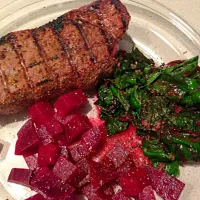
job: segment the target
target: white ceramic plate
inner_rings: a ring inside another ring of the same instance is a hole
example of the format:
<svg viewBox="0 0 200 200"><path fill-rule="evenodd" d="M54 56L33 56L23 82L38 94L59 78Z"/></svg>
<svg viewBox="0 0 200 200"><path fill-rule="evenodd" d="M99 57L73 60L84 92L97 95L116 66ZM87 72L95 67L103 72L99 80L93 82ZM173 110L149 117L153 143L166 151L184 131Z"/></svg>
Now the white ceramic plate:
<svg viewBox="0 0 200 200"><path fill-rule="evenodd" d="M130 49L134 41L141 50L150 57L154 59L157 64L177 59L185 59L196 55L200 55L200 36L185 22L169 10L156 3L152 0L122 0L127 6L132 18L130 23L128 32L121 43L121 47L128 50ZM49 21L74 8L90 3L92 1L86 0L27 0L17 0L0 10L0 37L11 31L37 27ZM33 194L29 189L15 184L7 183L7 178L12 167L27 167L21 156L14 156L14 148L16 140L16 133L27 118L26 112L25 112L18 115L5 117L0 115L0 143L5 143L3 151L4 153L0 155L0 200L10 199L19 200L23 200ZM180 178L186 185L185 189L181 196L180 200L200 200L200 166L196 165L185 166L181 168L181 174Z"/></svg>

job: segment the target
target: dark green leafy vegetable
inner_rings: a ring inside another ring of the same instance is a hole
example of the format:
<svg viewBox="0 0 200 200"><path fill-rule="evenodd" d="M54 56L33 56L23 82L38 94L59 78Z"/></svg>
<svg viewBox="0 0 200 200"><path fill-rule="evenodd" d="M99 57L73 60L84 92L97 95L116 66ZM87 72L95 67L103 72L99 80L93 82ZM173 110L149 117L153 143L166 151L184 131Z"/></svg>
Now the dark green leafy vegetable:
<svg viewBox="0 0 200 200"><path fill-rule="evenodd" d="M175 158L174 154L168 151L165 147L158 139L153 138L146 140L146 138L143 142L142 148L144 152L144 154L148 157L153 161L160 162L166 162L173 161Z"/></svg>
<svg viewBox="0 0 200 200"><path fill-rule="evenodd" d="M101 109L101 118L105 120L109 136L125 130L131 122L137 129L137 134L142 137L143 141L142 148L145 155L152 160L155 167L161 167L168 173L174 176L179 176L179 169L178 165L180 162L193 161L200 161L200 71L198 65L198 56L192 58L185 61L175 61L161 67L156 67L153 61L147 58L134 46L131 52L120 51L118 57L118 64L111 79L106 79L104 85L100 86L98 94L99 99L96 103Z"/></svg>
<svg viewBox="0 0 200 200"><path fill-rule="evenodd" d="M120 121L115 118L108 118L106 121L106 126L108 133L109 137L110 136L123 131L127 129L128 127L128 122L124 122Z"/></svg>
<svg viewBox="0 0 200 200"><path fill-rule="evenodd" d="M171 175L175 177L179 176L180 172L179 167L179 165L177 161L172 161L174 162L167 163L165 167L165 172L166 172Z"/></svg>

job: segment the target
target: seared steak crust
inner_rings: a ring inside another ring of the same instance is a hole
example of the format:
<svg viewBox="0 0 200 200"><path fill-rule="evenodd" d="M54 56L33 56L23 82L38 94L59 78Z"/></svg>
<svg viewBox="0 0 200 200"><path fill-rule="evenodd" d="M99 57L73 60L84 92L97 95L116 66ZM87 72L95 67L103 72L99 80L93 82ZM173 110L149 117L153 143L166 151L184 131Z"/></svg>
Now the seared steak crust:
<svg viewBox="0 0 200 200"><path fill-rule="evenodd" d="M71 11L63 15L52 22L35 29L12 32L0 39L0 114L7 114L16 113L29 106L36 101L47 98L52 98L69 90L77 88L88 89L94 88L100 76L110 74L115 63L115 55L118 43L127 29L130 19L130 17L124 5L118 0L98 0L88 5Z"/></svg>

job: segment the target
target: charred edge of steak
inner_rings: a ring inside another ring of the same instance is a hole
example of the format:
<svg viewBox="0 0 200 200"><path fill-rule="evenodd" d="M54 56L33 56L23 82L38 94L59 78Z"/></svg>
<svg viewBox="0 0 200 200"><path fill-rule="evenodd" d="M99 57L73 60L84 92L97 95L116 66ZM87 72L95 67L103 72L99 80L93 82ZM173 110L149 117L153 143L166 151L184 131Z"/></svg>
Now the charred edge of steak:
<svg viewBox="0 0 200 200"><path fill-rule="evenodd" d="M130 21L130 17L131 16L127 15L127 13L126 9L119 0L111 0L112 4L114 4L116 8L121 15L122 22L125 29L124 32L125 32L128 27L129 21ZM128 16L125 16L126 15Z"/></svg>
<svg viewBox="0 0 200 200"><path fill-rule="evenodd" d="M27 84L30 88L33 88L34 87L32 82L29 76L27 68L25 64L25 62L22 55L19 52L16 47L17 47L21 46L19 45L15 36L13 33L10 33L8 39L9 43L13 46L12 47L19 59L20 64L22 68L24 76L26 80Z"/></svg>
<svg viewBox="0 0 200 200"><path fill-rule="evenodd" d="M54 32L59 33L64 27L63 20L65 15L63 15L57 18L58 19L51 21L53 22L48 23L47 25L52 28L53 26Z"/></svg>
<svg viewBox="0 0 200 200"><path fill-rule="evenodd" d="M71 23L75 26L76 26L80 33L82 37L86 47L89 52L91 59L92 62L95 63L97 62L97 60L93 53L87 37L82 27L83 26L84 26L83 22L80 20L78 19L74 22Z"/></svg>
<svg viewBox="0 0 200 200"><path fill-rule="evenodd" d="M0 45L2 45L6 43L8 38L10 34L10 33L0 38Z"/></svg>

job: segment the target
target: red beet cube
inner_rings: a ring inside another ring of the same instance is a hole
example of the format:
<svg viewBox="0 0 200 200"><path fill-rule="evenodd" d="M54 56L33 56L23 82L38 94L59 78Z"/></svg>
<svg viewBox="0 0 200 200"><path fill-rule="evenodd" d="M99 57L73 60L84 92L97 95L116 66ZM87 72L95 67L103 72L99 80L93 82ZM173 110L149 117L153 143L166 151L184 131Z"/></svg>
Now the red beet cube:
<svg viewBox="0 0 200 200"><path fill-rule="evenodd" d="M26 163L30 170L35 170L37 168L38 158L38 154L34 154L32 155L24 156L24 159Z"/></svg>
<svg viewBox="0 0 200 200"><path fill-rule="evenodd" d="M154 194L153 190L151 186L146 186L148 187L145 187L141 193L139 195L138 200L156 200Z"/></svg>
<svg viewBox="0 0 200 200"><path fill-rule="evenodd" d="M113 200L131 200L129 197L125 196L121 190L119 191L113 196Z"/></svg>
<svg viewBox="0 0 200 200"><path fill-rule="evenodd" d="M15 150L15 155L25 155L31 152L32 154L37 152L39 143L40 142L35 130L35 129L31 120L30 120L26 122L19 131L18 134L18 139L16 143Z"/></svg>
<svg viewBox="0 0 200 200"><path fill-rule="evenodd" d="M120 178L120 185L122 188L123 193L127 196L136 197L141 193L146 186L150 185L150 182L145 168L133 168L125 174Z"/></svg>
<svg viewBox="0 0 200 200"><path fill-rule="evenodd" d="M56 110L56 115L61 116L59 117L64 117L71 112L80 106L88 102L87 97L86 97L81 89L79 89L74 91L61 96L58 99L55 103L54 106Z"/></svg>
<svg viewBox="0 0 200 200"><path fill-rule="evenodd" d="M86 144L90 152L95 150L105 141L106 137L107 133L106 135L106 130L104 126L96 126L92 128L88 131L82 135L82 139Z"/></svg>
<svg viewBox="0 0 200 200"><path fill-rule="evenodd" d="M61 125L56 119L52 119L52 120L47 122L44 126L45 126L47 131L52 137L56 139L60 137L60 136L64 131L63 127Z"/></svg>
<svg viewBox="0 0 200 200"><path fill-rule="evenodd" d="M160 171L157 169L149 166L147 169L148 171L149 179L150 177L152 187L154 188L158 195L164 199L165 200L178 200L179 197L185 185L184 183L164 172Z"/></svg>
<svg viewBox="0 0 200 200"><path fill-rule="evenodd" d="M86 196L88 200L108 200L102 192L93 188L94 187L90 184L86 186L82 189L82 193Z"/></svg>
<svg viewBox="0 0 200 200"><path fill-rule="evenodd" d="M60 153L60 148L55 144L51 143L46 145L42 145L39 147L38 156L38 165L41 166L54 165L57 161L59 157Z"/></svg>
<svg viewBox="0 0 200 200"><path fill-rule="evenodd" d="M36 129L37 134L41 142L45 145L50 144L48 143L53 143L54 141L53 137L51 136L53 135L50 135L45 126L42 125L40 128Z"/></svg>
<svg viewBox="0 0 200 200"><path fill-rule="evenodd" d="M130 127L126 130L120 133L113 136L107 137L106 140L101 148L97 153L93 159L96 161L100 162L105 159L105 158L109 151L110 152L117 143L121 145L129 152L133 151L131 150L138 146L141 146L142 141L141 138L136 135L136 131L135 127L131 126L128 126Z"/></svg>
<svg viewBox="0 0 200 200"><path fill-rule="evenodd" d="M27 187L30 187L30 181L32 174L33 171L28 169L13 168L10 173L8 178L8 182L19 184Z"/></svg>
<svg viewBox="0 0 200 200"><path fill-rule="evenodd" d="M26 199L27 200L46 200L46 198L45 198L41 195L39 194L37 194L33 196Z"/></svg>
<svg viewBox="0 0 200 200"><path fill-rule="evenodd" d="M120 174L119 174L115 168L115 166L111 164L105 164L105 165L101 163L93 162L95 161L90 161L89 165L90 167L90 173L89 171L90 176L90 180L93 187L93 188L97 189L101 187L103 185L113 180L114 180L119 177Z"/></svg>
<svg viewBox="0 0 200 200"><path fill-rule="evenodd" d="M39 102L35 104L29 109L28 113L32 120L38 127L44 124L52 119L54 115L54 110L50 104L50 103L46 101L43 101Z"/></svg>
<svg viewBox="0 0 200 200"><path fill-rule="evenodd" d="M129 153L121 144L117 143L107 154L106 157L114 164L116 168L120 166L123 162L124 163L129 154Z"/></svg>
<svg viewBox="0 0 200 200"><path fill-rule="evenodd" d="M89 164L88 160L84 159L82 159L82 160L76 163L76 166L80 168L81 170L81 171L85 172L85 174L86 176L89 172Z"/></svg>
<svg viewBox="0 0 200 200"><path fill-rule="evenodd" d="M132 160L128 157L117 169L117 172L119 172L120 176L126 173L130 170L132 169L130 168L133 168L135 166Z"/></svg>
<svg viewBox="0 0 200 200"><path fill-rule="evenodd" d="M62 135L58 141L58 144L61 150L61 151L60 155L67 158L69 157L68 150L68 148L66 144L66 139L64 135Z"/></svg>
<svg viewBox="0 0 200 200"><path fill-rule="evenodd" d="M112 199L112 198L114 195L115 194L113 186L111 183L109 183L107 184L102 186L100 189L107 199Z"/></svg>
<svg viewBox="0 0 200 200"><path fill-rule="evenodd" d="M89 176L89 164L87 160L85 159L82 160L76 163L76 166L79 170L77 174L71 179L70 184L75 187L79 187L83 185L80 185L86 183L90 180L86 179L89 178L86 176Z"/></svg>
<svg viewBox="0 0 200 200"><path fill-rule="evenodd" d="M140 137L136 135L136 128L134 126L130 125L127 130L124 131L111 137L109 137L109 142L115 144L115 143L119 143L125 147L128 151L130 151L134 148L140 146L141 146L142 142L141 138Z"/></svg>
<svg viewBox="0 0 200 200"><path fill-rule="evenodd" d="M79 138L82 134L91 128L91 124L87 116L77 115L73 115L70 120L69 120L64 124L65 130L66 140L67 144L68 144Z"/></svg>
<svg viewBox="0 0 200 200"><path fill-rule="evenodd" d="M81 141L78 144L70 147L71 148L70 153L71 156L74 161L77 162L84 158L89 157L87 156L91 153L90 152L85 142Z"/></svg>
<svg viewBox="0 0 200 200"><path fill-rule="evenodd" d="M66 146L60 146L61 150L60 155L66 158L70 157L69 156L68 151Z"/></svg>
<svg viewBox="0 0 200 200"><path fill-rule="evenodd" d="M56 163L53 169L53 173L61 179L62 179L63 182L68 182L72 180L74 176L75 177L78 174L79 170L79 168L77 167L67 159L66 158L61 156Z"/></svg>
<svg viewBox="0 0 200 200"><path fill-rule="evenodd" d="M132 151L131 151L129 155L132 159L136 167L144 167L148 165L151 165L151 161L148 159L149 158L145 156L142 149L139 147L134 148Z"/></svg>
<svg viewBox="0 0 200 200"><path fill-rule="evenodd" d="M45 198L60 199L64 199L74 192L74 188L69 185L70 184L63 183L61 179L58 177L50 170L46 167L39 169L34 175L32 178L30 183L33 189L37 192L44 195Z"/></svg>

